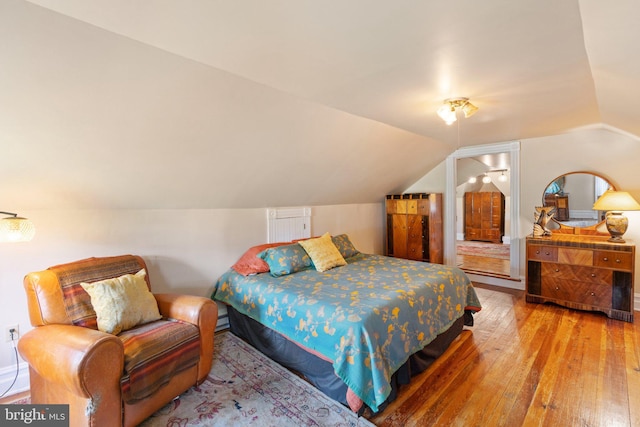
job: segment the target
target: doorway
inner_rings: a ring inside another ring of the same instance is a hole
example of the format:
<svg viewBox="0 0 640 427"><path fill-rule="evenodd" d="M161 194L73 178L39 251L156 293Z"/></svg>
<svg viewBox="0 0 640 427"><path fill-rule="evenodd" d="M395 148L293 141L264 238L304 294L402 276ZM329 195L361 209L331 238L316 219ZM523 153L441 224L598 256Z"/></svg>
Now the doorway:
<svg viewBox="0 0 640 427"><path fill-rule="evenodd" d="M458 265L457 244L462 217L459 213L458 183L469 177L459 177L458 170L458 160L476 158L487 156L509 155L509 200L507 208L509 212L508 237L509 249L508 274L501 275L473 277L473 273L468 274L474 280L486 283L514 288L523 289L520 273L519 207L520 203L519 191L520 185L520 169L519 156L520 146L519 142L506 143L466 147L457 150L446 159L446 178L444 232L444 240L445 264L450 265Z"/></svg>

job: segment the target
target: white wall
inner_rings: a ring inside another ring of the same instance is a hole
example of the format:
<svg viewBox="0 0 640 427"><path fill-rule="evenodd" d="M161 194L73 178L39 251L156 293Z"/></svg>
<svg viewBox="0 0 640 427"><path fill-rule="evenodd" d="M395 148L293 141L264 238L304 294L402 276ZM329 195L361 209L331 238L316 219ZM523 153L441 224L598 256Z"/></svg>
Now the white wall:
<svg viewBox="0 0 640 427"><path fill-rule="evenodd" d="M216 279L223 273L251 246L267 242L267 224L266 209L216 209L212 210L54 210L33 211L28 215L38 229L32 242L0 244L0 293L2 304L0 323L3 334L6 326L18 324L22 335L31 329L22 281L24 274L54 265L93 256L107 256L128 253L141 255L147 263L154 291L173 292L210 296ZM384 206L381 202L370 204L321 206L312 207L312 235L318 235L327 231L333 234L347 233L358 250L369 253L383 253ZM15 361L11 344L0 342L0 393L9 386L15 372ZM27 387L26 368L23 364L20 381L9 394Z"/></svg>

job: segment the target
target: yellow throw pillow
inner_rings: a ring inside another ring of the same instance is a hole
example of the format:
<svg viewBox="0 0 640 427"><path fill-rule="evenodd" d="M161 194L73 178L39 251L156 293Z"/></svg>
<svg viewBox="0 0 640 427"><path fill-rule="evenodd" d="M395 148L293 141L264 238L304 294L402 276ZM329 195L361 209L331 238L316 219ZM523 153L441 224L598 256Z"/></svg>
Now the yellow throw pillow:
<svg viewBox="0 0 640 427"><path fill-rule="evenodd" d="M323 236L316 238L309 239L298 242L305 250L311 259L317 271L323 272L335 267L346 265L347 263L333 242L329 233L325 233Z"/></svg>
<svg viewBox="0 0 640 427"><path fill-rule="evenodd" d="M119 277L91 283L81 283L81 285L90 296L92 305L96 313L98 330L116 335L122 331L130 329L137 325L157 320L161 318L155 298L149 290L145 279L146 273L145 269L141 269L136 275L128 274Z"/></svg>

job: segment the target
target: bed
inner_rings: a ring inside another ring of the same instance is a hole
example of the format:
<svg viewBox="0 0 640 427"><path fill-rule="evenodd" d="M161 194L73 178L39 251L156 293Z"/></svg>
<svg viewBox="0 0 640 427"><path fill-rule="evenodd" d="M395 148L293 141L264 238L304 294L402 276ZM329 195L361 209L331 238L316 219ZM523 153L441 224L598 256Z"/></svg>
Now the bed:
<svg viewBox="0 0 640 427"><path fill-rule="evenodd" d="M411 376L422 371L441 355L462 330L464 324L473 325L473 314L482 308L469 278L459 268L358 252L346 235L332 236L326 234L318 238L303 241L256 246L248 250L239 261L219 278L215 285L212 298L227 305L231 332L238 335L281 364L299 372L323 392L359 413L368 407L374 413L381 411L394 398L399 384L407 383Z"/></svg>

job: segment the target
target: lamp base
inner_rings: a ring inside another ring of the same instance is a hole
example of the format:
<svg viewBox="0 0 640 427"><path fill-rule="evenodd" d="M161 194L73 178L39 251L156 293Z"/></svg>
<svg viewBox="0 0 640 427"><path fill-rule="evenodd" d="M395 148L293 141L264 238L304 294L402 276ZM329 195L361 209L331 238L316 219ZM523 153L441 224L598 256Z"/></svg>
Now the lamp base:
<svg viewBox="0 0 640 427"><path fill-rule="evenodd" d="M628 227L628 221L627 217L622 214L622 212L610 211L606 213L605 223L608 231L611 237L608 241L616 243L625 243L625 241L622 237L626 231Z"/></svg>

